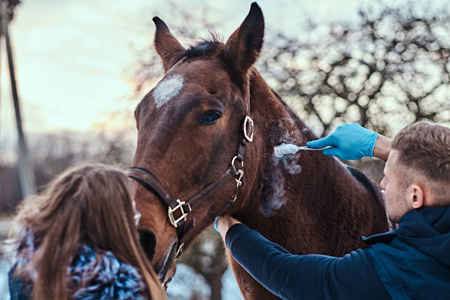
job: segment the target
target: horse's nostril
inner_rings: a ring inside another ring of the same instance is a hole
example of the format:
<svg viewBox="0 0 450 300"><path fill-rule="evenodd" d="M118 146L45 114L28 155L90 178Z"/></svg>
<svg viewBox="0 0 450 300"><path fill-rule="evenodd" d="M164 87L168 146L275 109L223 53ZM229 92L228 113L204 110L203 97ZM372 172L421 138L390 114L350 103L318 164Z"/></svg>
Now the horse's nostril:
<svg viewBox="0 0 450 300"><path fill-rule="evenodd" d="M140 243L147 258L150 262L152 260L156 250L157 241L156 236L151 230L143 229L139 229L138 231L139 235Z"/></svg>

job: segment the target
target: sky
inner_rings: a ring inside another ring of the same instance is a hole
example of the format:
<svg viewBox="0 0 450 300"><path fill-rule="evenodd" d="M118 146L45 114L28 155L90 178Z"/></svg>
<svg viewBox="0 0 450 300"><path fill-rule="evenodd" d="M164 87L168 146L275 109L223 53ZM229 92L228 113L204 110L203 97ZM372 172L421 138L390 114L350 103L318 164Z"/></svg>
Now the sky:
<svg viewBox="0 0 450 300"><path fill-rule="evenodd" d="M152 17L157 15L169 25L180 22L167 0L23 0L22 4L17 7L15 19L10 25L10 33L12 40L24 129L27 134L58 132L65 130L88 132L96 130L99 124L109 121L111 125L133 127L133 111L139 99L129 100L134 94L133 75L137 69L140 53L153 45L154 27ZM300 24L308 19L320 22L340 20L356 20L358 6L371 1L363 0L276 0L259 0L266 22L266 31L281 31L287 34L302 34ZM205 11L201 8L206 4L209 8L207 16L211 21L220 23L217 32L225 39L239 26L247 14L252 0L223 0L217 1L195 0L186 1L174 0L172 2L189 13L199 16ZM5 52L3 47L1 67L0 137L15 139L16 131ZM118 120L110 117L118 112L125 115L126 124L112 124Z"/></svg>
<svg viewBox="0 0 450 300"><path fill-rule="evenodd" d="M24 129L27 134L54 132L65 130L86 131L94 130L97 123L107 120L112 112L123 111L131 116L137 101L128 101L134 93L133 75L137 68L138 56L147 47L152 47L154 28L152 17L158 15L169 25L174 22L170 5L166 1L122 0L109 1L105 0L25 0L17 7L15 19L10 25L10 33L12 40ZM355 15L358 1L346 1L345 6L338 1L275 1L263 0L258 2L265 15L267 30L277 30L284 27L291 32L297 30L290 24L296 24L300 18L327 19ZM218 30L222 37L227 38L240 24L247 14L252 1L234 0L208 1L208 17L214 21L220 20L223 25ZM2 50L2 88L0 108L0 136L9 138L15 137L16 131L5 52ZM202 0L172 1L194 15L202 12L199 7L207 2Z"/></svg>

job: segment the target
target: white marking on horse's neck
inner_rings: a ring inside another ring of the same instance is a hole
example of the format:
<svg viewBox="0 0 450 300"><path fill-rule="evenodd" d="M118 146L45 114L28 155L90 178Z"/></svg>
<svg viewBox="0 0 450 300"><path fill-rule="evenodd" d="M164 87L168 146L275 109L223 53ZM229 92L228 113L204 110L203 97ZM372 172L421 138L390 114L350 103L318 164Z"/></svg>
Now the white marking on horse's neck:
<svg viewBox="0 0 450 300"><path fill-rule="evenodd" d="M183 86L183 77L180 75L172 75L159 83L155 88L152 93L153 97L154 97L157 108L161 107L175 97L179 93Z"/></svg>

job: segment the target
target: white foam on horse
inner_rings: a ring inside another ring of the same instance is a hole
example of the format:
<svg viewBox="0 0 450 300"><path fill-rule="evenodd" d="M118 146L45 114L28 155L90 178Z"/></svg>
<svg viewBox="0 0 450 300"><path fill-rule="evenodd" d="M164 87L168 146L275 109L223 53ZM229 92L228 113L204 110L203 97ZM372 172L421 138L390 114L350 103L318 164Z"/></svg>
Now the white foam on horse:
<svg viewBox="0 0 450 300"><path fill-rule="evenodd" d="M298 151L300 147L296 145L292 144L291 144L281 143L283 144L274 147L274 153L276 157L282 157L287 154L294 154Z"/></svg>
<svg viewBox="0 0 450 300"><path fill-rule="evenodd" d="M262 184L261 189L264 195L264 200L260 211L263 215L268 216L276 215L283 205L287 204L286 191L287 188L289 191L289 186L285 187L286 175L296 175L300 173L302 169L298 162L299 155L293 156L287 156L287 154L294 154L298 152L300 147L294 144L288 143L283 143L273 148L274 152L272 158L272 162L275 169L272 168L270 172L266 174L267 177ZM300 141L286 137L282 140L294 141L296 143L300 143Z"/></svg>
<svg viewBox="0 0 450 300"><path fill-rule="evenodd" d="M157 108L161 107L172 99L178 95L183 86L183 77L180 75L174 75L165 79L158 84L153 91L152 95L154 97Z"/></svg>

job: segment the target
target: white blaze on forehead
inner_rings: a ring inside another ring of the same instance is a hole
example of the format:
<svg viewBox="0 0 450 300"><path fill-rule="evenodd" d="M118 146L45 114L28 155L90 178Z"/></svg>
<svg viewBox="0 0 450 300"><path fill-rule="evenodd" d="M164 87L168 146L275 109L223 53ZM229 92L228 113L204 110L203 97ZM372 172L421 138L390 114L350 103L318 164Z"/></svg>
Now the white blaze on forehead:
<svg viewBox="0 0 450 300"><path fill-rule="evenodd" d="M158 84L153 91L152 95L154 97L157 108L161 107L173 98L179 93L183 86L183 77L179 75L174 75L165 79Z"/></svg>

